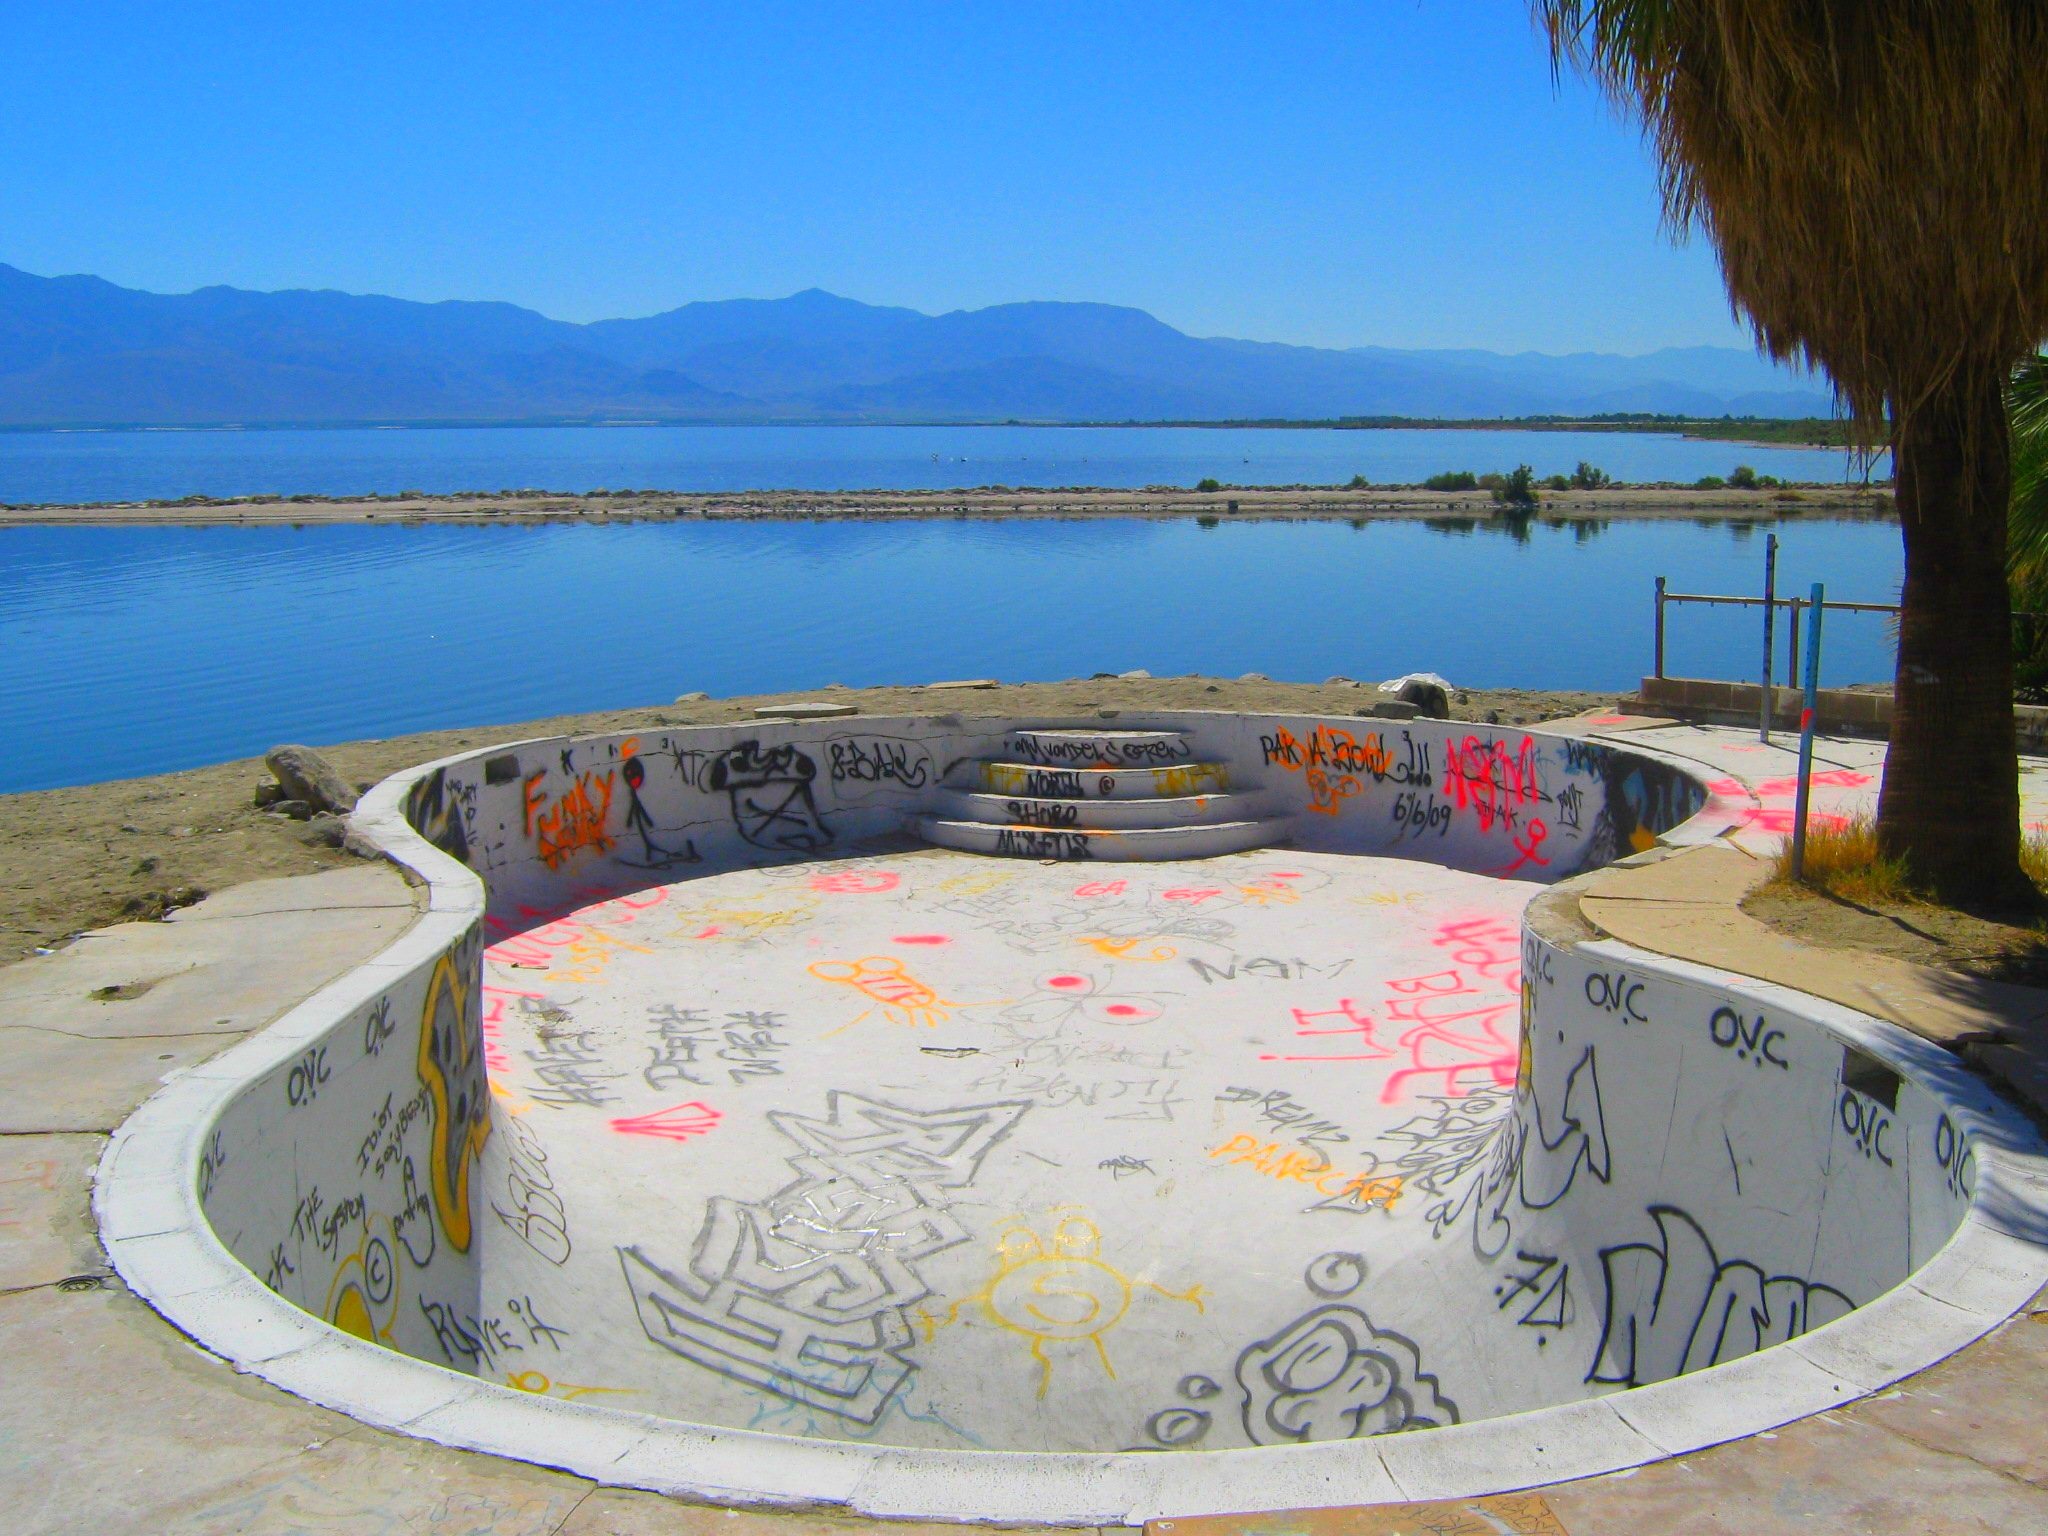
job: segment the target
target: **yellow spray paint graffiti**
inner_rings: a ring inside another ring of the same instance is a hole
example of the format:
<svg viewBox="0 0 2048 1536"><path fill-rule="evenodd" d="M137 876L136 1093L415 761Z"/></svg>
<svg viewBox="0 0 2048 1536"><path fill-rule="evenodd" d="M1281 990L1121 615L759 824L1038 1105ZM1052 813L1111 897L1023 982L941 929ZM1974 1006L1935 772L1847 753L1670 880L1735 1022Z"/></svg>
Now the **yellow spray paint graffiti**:
<svg viewBox="0 0 2048 1536"><path fill-rule="evenodd" d="M538 1370L521 1370L507 1375L505 1384L515 1390L536 1396L552 1396L572 1401L580 1397L595 1395L630 1395L637 1390L573 1384L554 1380Z"/></svg>
<svg viewBox="0 0 2048 1536"><path fill-rule="evenodd" d="M1361 1209L1376 1207L1391 1211L1403 1188L1402 1176L1342 1171L1315 1149L1289 1148L1249 1133L1238 1133L1208 1152L1210 1159L1220 1159L1225 1166L1242 1166L1275 1181L1308 1185L1327 1198Z"/></svg>
<svg viewBox="0 0 2048 1536"><path fill-rule="evenodd" d="M355 1250L342 1259L330 1285L324 1314L336 1328L372 1343L389 1343L399 1303L400 1273L393 1254L393 1243L385 1236L364 1227Z"/></svg>
<svg viewBox="0 0 2048 1536"><path fill-rule="evenodd" d="M1535 992L1532 980L1526 976L1522 979L1519 1035L1515 1087L1516 1097L1526 1100L1530 1093L1532 1084L1531 1067L1531 1038L1535 1001Z"/></svg>
<svg viewBox="0 0 2048 1536"><path fill-rule="evenodd" d="M1157 963L1171 960L1177 957L1178 951L1175 947L1152 938L1130 937L1091 936L1078 938L1077 942L1094 950L1105 958L1145 963Z"/></svg>
<svg viewBox="0 0 2048 1536"><path fill-rule="evenodd" d="M1148 1280L1134 1279L1101 1259L1099 1227L1076 1207L1061 1205L1047 1214L1054 1219L1048 1235L1041 1237L1023 1216L1012 1218L998 1236L995 1274L978 1291L954 1303L942 1321L925 1320L927 1334L957 1320L962 1310L973 1305L994 1325L1030 1340L1030 1354L1039 1367L1038 1397L1047 1396L1054 1365L1046 1346L1057 1343L1091 1345L1107 1377L1117 1376L1104 1339L1126 1316L1139 1287L1204 1312L1203 1287L1196 1285L1183 1292L1170 1291Z"/></svg>
<svg viewBox="0 0 2048 1536"><path fill-rule="evenodd" d="M1228 772L1221 764L1190 763L1182 765L1150 769L1154 794L1163 797L1205 796L1224 792L1228 787Z"/></svg>
<svg viewBox="0 0 2048 1536"><path fill-rule="evenodd" d="M889 1022L903 1026L934 1028L949 1020L954 1009L979 1005L957 1002L940 996L934 989L912 976L901 959L893 956L869 956L853 961L819 961L807 966L808 973L822 981L849 987L876 1006L864 1010L840 1029L853 1028L879 1010Z"/></svg>
<svg viewBox="0 0 2048 1536"><path fill-rule="evenodd" d="M675 931L678 937L710 942L745 943L776 937L780 931L801 925L816 917L818 902L814 899L787 906L706 905L683 909L678 914L683 924Z"/></svg>
<svg viewBox="0 0 2048 1536"><path fill-rule="evenodd" d="M489 1135L489 1097L483 1056L480 1013L473 1018L471 989L453 951L438 960L429 982L422 1013L417 1066L419 1078L429 1092L434 1107L431 1167L431 1188L435 1209L449 1242L459 1252L467 1252L471 1241L470 1173Z"/></svg>

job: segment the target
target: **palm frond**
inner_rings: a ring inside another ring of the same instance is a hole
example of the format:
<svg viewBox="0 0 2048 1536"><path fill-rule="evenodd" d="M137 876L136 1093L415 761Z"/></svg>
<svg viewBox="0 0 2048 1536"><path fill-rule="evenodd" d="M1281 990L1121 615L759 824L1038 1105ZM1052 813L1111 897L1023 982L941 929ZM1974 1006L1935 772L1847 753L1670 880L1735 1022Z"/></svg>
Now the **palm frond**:
<svg viewBox="0 0 2048 1536"><path fill-rule="evenodd" d="M1641 124L1660 162L1664 208L1673 231L1706 233L1720 257L1733 304L1770 356L1824 369L1871 449L1959 372L2005 371L2048 334L2048 186L2035 151L2048 140L2048 7L2037 0L1534 0L1557 67L1584 71Z"/></svg>

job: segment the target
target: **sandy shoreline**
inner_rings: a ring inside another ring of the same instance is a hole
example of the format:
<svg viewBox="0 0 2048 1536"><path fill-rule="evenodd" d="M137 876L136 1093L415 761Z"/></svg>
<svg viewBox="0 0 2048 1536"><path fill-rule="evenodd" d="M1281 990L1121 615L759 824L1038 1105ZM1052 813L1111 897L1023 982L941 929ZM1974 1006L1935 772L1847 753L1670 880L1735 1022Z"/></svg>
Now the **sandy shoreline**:
<svg viewBox="0 0 2048 1536"><path fill-rule="evenodd" d="M429 496L188 498L172 502L0 505L0 526L202 525L283 526L368 522L491 525L659 520L901 520L979 518L1213 518L1225 520L1493 520L1504 514L1487 492L1435 492L1416 488L1258 487L1204 492L1172 487L1027 489L981 488L935 491L894 491L697 493L604 490L583 495L523 491ZM1818 485L1756 490L1706 490L1661 486L1618 486L1595 491L1544 492L1532 517L1543 521L1660 520L1768 521L1791 516L1828 520L1893 520L1892 493L1881 487Z"/></svg>
<svg viewBox="0 0 2048 1536"><path fill-rule="evenodd" d="M0 860L11 877L0 885L0 964L83 930L128 918L149 917L242 881L318 871L352 862L350 856L309 838L306 824L263 813L252 804L253 790L271 777L260 759L251 758L154 776L0 796ZM1368 710L1380 696L1372 684L1382 673L1365 672L1371 682L1306 684L1192 676L1149 679L1099 678L981 688L931 685L692 700L524 722L466 727L320 747L345 777L360 784L451 753L537 736L749 720L761 704L818 698L855 705L864 714L1000 713L1036 720L1179 708L1352 715ZM1473 688L1453 696L1453 718L1517 725L1609 707L1618 696L1612 691L1548 692Z"/></svg>

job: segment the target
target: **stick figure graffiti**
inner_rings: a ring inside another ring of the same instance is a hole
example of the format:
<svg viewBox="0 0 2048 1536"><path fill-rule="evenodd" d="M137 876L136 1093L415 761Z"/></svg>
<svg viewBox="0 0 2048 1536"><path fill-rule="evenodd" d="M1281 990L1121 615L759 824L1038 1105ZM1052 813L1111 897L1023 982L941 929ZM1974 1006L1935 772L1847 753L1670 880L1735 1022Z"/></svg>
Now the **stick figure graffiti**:
<svg viewBox="0 0 2048 1536"><path fill-rule="evenodd" d="M621 862L651 869L663 869L682 864L699 862L700 856L692 840L686 837L680 850L669 848L654 840L655 824L641 797L646 780L645 763L639 756L628 751L622 769L622 776L628 791L626 831L638 838L641 849L640 858L622 857Z"/></svg>
<svg viewBox="0 0 2048 1536"><path fill-rule="evenodd" d="M729 794L736 829L745 841L764 848L809 852L830 846L835 839L815 803L812 787L817 771L814 761L793 744L767 748L750 739L716 756L706 777L709 789Z"/></svg>

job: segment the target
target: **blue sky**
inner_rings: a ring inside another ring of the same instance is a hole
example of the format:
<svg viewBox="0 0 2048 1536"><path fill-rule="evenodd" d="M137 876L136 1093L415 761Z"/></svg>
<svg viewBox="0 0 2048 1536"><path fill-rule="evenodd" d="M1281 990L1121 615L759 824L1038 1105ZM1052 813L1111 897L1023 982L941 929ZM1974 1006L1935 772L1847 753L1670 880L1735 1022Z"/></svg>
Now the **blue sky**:
<svg viewBox="0 0 2048 1536"><path fill-rule="evenodd" d="M1654 171L1636 133L1578 81L1554 87L1543 45L1519 0L1359 0L1073 4L898 3L167 5L16 5L5 30L9 100L0 120L0 260L40 273L89 272L144 289L330 287L418 298L504 298L569 320L651 313L692 299L779 295L810 286L930 312L1039 297L1134 304L1190 332L1320 344L1638 351L1671 344L1744 344L1705 246L1672 247L1659 226Z"/></svg>

